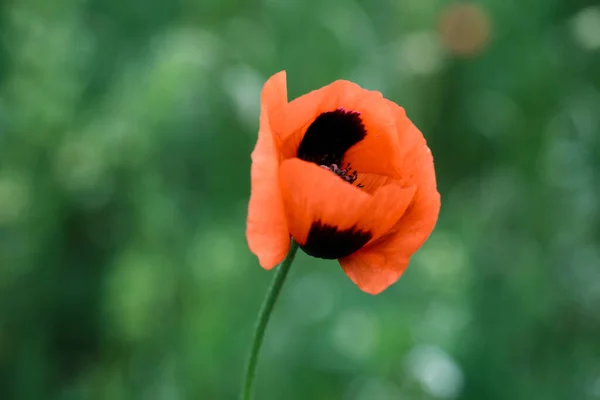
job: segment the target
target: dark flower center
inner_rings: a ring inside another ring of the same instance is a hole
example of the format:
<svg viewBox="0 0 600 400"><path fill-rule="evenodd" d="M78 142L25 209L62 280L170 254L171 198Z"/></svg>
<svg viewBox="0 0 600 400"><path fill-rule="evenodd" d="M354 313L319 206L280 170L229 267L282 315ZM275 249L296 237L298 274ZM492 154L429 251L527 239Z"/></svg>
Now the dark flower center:
<svg viewBox="0 0 600 400"><path fill-rule="evenodd" d="M367 133L359 113L342 109L320 114L308 128L298 149L297 154L299 158L316 164L330 171L348 183L354 184L358 177L357 171L353 170L348 162L346 166L342 164L345 154L350 148L364 139ZM308 254L314 257L329 259L334 259L348 256L360 249L372 238L371 232L362 230L355 226L348 229L341 229L336 226L327 224L319 220L312 223L306 242L301 247ZM358 187L363 187L359 183Z"/></svg>
<svg viewBox="0 0 600 400"><path fill-rule="evenodd" d="M333 164L337 168L341 165L345 154L350 148L364 139L367 133L359 113L342 109L323 113L318 116L308 128L299 146L297 153L298 158L324 166L333 171Z"/></svg>
<svg viewBox="0 0 600 400"><path fill-rule="evenodd" d="M314 257L326 259L336 259L348 256L357 251L370 241L372 235L370 232L359 229L355 227L343 230L335 226L324 224L320 220L313 223L309 232L306 242L301 247L306 253Z"/></svg>

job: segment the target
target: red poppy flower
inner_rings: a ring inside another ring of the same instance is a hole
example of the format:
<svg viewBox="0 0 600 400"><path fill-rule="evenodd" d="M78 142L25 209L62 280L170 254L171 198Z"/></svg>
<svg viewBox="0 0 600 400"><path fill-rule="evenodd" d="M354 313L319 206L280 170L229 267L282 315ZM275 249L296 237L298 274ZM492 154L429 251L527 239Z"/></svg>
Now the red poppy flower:
<svg viewBox="0 0 600 400"><path fill-rule="evenodd" d="M289 249L291 236L308 255L326 259L338 259L344 271L361 290L373 294L379 293L398 280L408 265L410 257L427 239L436 224L440 207L440 197L437 191L432 155L422 134L407 117L403 108L382 97L381 93L366 90L351 82L340 80L288 102L285 70L271 77L265 84L262 91L258 141L252 154L251 187L247 225L247 238L250 250L257 256L262 267L270 270L284 259Z"/></svg>

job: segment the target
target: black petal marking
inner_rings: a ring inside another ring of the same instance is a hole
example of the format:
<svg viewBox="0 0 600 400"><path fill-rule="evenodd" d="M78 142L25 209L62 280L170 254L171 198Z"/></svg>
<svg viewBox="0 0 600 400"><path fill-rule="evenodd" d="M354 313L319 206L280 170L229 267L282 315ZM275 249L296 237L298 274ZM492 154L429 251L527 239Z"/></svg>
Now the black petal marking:
<svg viewBox="0 0 600 400"><path fill-rule="evenodd" d="M337 110L320 114L308 128L298 148L297 156L301 159L321 165L328 166L334 164L340 165L345 153L354 145L363 140L367 133L364 125L360 117L360 113L339 109Z"/></svg>
<svg viewBox="0 0 600 400"><path fill-rule="evenodd" d="M315 221L312 225L305 244L300 246L308 255L319 258L328 259L338 259L349 255L355 252L364 246L373 236L370 232L357 229L355 227L345 230L339 230L335 226L324 224L320 221Z"/></svg>

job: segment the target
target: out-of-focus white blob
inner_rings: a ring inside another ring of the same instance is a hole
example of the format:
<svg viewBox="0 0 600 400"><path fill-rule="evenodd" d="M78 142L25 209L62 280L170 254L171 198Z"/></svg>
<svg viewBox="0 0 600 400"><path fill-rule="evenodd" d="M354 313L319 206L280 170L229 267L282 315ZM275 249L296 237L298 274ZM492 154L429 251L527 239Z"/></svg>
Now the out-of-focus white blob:
<svg viewBox="0 0 600 400"><path fill-rule="evenodd" d="M343 355L353 359L366 359L372 355L379 341L379 324L374 314L359 310L349 310L342 313L335 322L331 335L331 339L336 350Z"/></svg>
<svg viewBox="0 0 600 400"><path fill-rule="evenodd" d="M598 375L593 381L590 385L588 390L589 394L592 398L595 398L600 399L600 375Z"/></svg>
<svg viewBox="0 0 600 400"><path fill-rule="evenodd" d="M237 115L243 123L250 127L256 127L257 116L260 112L260 94L262 86L266 79L250 66L244 65L236 67L232 67L223 72L222 79L223 89L228 95L236 108ZM251 130L253 135L256 135L255 131Z"/></svg>
<svg viewBox="0 0 600 400"><path fill-rule="evenodd" d="M425 31L409 34L400 41L399 46L398 58L397 62L400 68L405 68L408 74L417 75L429 75L437 73L442 69L444 61L444 53L434 32Z"/></svg>
<svg viewBox="0 0 600 400"><path fill-rule="evenodd" d="M574 16L570 22L572 35L574 39L583 49L590 50L596 50L600 48L600 7L589 7L582 10Z"/></svg>
<svg viewBox="0 0 600 400"><path fill-rule="evenodd" d="M411 350L406 360L406 366L414 378L420 382L424 390L434 397L442 399L453 399L459 396L462 390L464 383L464 378L462 370L449 354L439 347L420 345Z"/></svg>

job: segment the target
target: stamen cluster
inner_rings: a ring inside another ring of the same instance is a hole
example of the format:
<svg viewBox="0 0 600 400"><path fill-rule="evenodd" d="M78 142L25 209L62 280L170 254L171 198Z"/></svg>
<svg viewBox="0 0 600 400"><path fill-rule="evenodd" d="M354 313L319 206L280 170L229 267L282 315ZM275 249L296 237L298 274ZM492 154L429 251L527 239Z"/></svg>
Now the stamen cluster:
<svg viewBox="0 0 600 400"><path fill-rule="evenodd" d="M338 164L333 163L328 166L326 165L320 165L321 167L329 170L334 173L347 182L351 184L355 182L358 177L356 171L351 169L350 163L347 164L345 168L339 168Z"/></svg>

